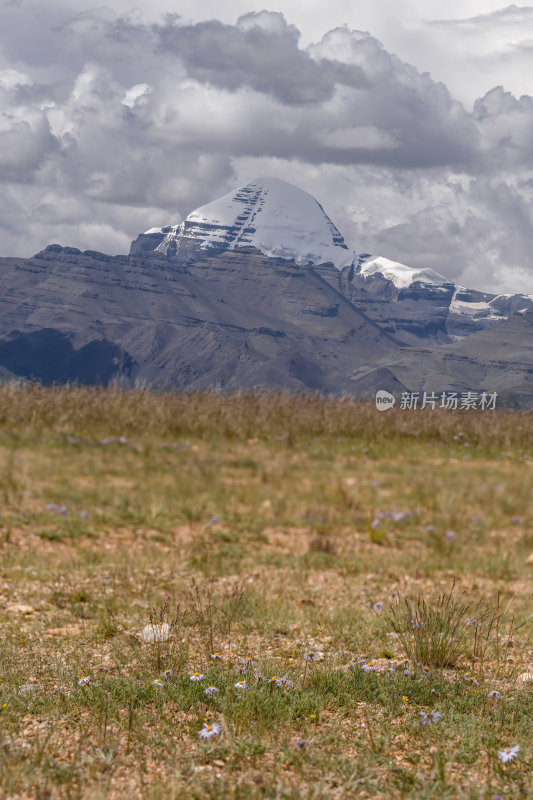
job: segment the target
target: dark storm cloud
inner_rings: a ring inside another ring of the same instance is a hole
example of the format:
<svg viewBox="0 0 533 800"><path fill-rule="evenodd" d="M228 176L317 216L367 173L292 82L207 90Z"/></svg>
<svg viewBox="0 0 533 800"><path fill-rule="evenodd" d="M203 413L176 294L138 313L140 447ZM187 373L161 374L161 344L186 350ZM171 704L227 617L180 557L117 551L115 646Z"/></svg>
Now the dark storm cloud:
<svg viewBox="0 0 533 800"><path fill-rule="evenodd" d="M252 22L254 17L261 19L262 14L249 15L244 18L247 24L232 26L213 20L192 25L182 25L170 18L165 25L156 29L162 50L176 55L185 66L190 76L201 82L232 91L245 87L271 95L283 104L320 103L331 98L338 83L358 88L369 88L369 83L361 67L327 59L315 60L298 47L299 33L296 28L283 22L270 30Z"/></svg>
<svg viewBox="0 0 533 800"><path fill-rule="evenodd" d="M377 40L368 34L342 29L334 30L309 52L298 49L298 31L284 23L271 30L252 23L255 16L264 24L264 13L246 16L246 27L225 25L216 21L184 26L172 18L158 31L162 50L175 56L185 67L188 75L199 82L235 93L244 87L277 100L286 108L277 108L273 119L268 111L255 136L237 137L245 153L304 159L312 163L352 164L366 163L425 168L438 165L462 166L476 158L478 131L472 118L459 103L453 101L446 87L387 52ZM370 127L377 132L370 146L365 133ZM348 53L345 62L334 58L336 51ZM346 131L341 145L335 131ZM271 129L277 125L279 129L277 136ZM359 131L365 140L361 147ZM290 107L298 107L296 116Z"/></svg>

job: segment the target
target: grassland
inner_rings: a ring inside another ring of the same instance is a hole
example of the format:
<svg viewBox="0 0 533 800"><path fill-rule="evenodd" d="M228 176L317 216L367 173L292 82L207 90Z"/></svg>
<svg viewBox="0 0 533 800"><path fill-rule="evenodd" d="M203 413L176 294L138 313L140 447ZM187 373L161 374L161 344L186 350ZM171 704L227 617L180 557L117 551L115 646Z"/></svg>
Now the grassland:
<svg viewBox="0 0 533 800"><path fill-rule="evenodd" d="M0 386L0 662L0 795L4 798L146 798L150 800L191 798L523 798L532 796L533 684L523 676L532 670L533 414L524 412L378 411L353 401L279 395L154 394L136 391ZM519 745L516 759L503 763L498 753ZM207 726L217 733L205 741L197 733Z"/></svg>

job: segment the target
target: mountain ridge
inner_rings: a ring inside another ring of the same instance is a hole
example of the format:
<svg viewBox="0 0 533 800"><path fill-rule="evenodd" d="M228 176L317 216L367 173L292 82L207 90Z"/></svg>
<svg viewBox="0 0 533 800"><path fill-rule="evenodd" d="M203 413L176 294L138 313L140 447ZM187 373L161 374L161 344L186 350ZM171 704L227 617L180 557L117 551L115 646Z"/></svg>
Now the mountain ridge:
<svg viewBox="0 0 533 800"><path fill-rule="evenodd" d="M118 378L133 386L139 380L152 386L197 389L281 388L367 395L380 388L392 391L499 390L516 391L521 398L533 396L533 349L521 340L529 335L533 296L488 294L465 289L430 270L416 270L381 257L351 252L337 228L312 196L277 179L261 179L261 186L252 183L194 211L182 224L145 231L133 242L129 255L114 255L51 244L30 259L0 258L0 379L14 376L34 377L46 383L74 380L99 384ZM291 215L280 212L297 197Z"/></svg>
<svg viewBox="0 0 533 800"><path fill-rule="evenodd" d="M451 342L509 317L518 308L533 308L533 295L497 295L468 289L430 269L414 268L388 258L349 250L342 235L318 201L309 194L278 178L258 178L191 212L181 224L149 229L132 242L130 255L158 252L170 259L185 263L204 253L216 253L252 246L264 254L308 266L332 263L344 274L342 281L352 302L360 293L359 311L366 304L374 302L377 316L390 332L396 332L405 343L414 343L412 333L435 331L435 341ZM413 326L407 318L402 326L392 322L395 309L384 305L388 300L395 304L398 299L413 300L403 306L409 315L431 315L425 322L420 317ZM437 302L439 293L443 302L447 300L446 312Z"/></svg>

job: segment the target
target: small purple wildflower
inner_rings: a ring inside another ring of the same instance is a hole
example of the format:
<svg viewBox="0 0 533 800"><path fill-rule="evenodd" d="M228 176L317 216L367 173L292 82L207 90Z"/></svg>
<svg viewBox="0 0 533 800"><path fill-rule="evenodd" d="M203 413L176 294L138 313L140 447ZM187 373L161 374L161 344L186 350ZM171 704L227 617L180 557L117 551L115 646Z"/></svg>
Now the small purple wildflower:
<svg viewBox="0 0 533 800"><path fill-rule="evenodd" d="M281 677L276 680L276 684L278 687L293 688L294 685L292 681L291 681L285 677Z"/></svg>
<svg viewBox="0 0 533 800"><path fill-rule="evenodd" d="M304 661L309 661L313 662L319 659L321 654L317 651L309 651L305 653L304 657Z"/></svg>

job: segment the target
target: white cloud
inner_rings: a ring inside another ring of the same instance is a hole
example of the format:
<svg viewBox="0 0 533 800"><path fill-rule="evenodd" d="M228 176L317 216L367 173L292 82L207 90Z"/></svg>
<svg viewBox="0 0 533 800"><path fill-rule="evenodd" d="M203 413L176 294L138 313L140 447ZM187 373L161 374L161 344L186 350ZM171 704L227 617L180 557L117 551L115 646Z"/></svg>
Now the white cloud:
<svg viewBox="0 0 533 800"><path fill-rule="evenodd" d="M5 69L0 71L0 87L9 91L10 90L23 86L29 86L33 83L30 77L24 73L14 69Z"/></svg>
<svg viewBox="0 0 533 800"><path fill-rule="evenodd" d="M147 101L147 96L153 92L153 87L145 83L140 83L128 88L121 103L131 109L136 108L134 107Z"/></svg>

